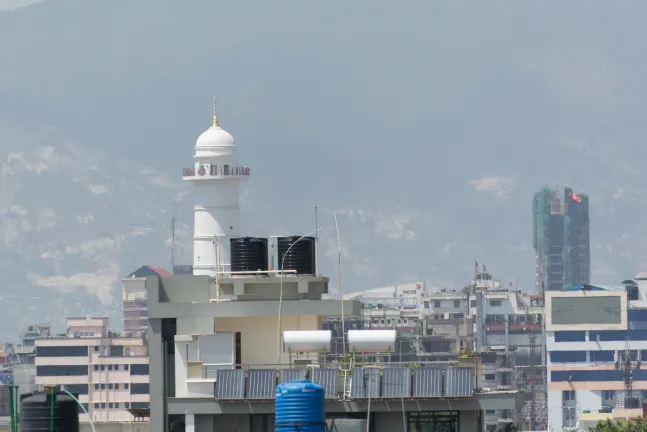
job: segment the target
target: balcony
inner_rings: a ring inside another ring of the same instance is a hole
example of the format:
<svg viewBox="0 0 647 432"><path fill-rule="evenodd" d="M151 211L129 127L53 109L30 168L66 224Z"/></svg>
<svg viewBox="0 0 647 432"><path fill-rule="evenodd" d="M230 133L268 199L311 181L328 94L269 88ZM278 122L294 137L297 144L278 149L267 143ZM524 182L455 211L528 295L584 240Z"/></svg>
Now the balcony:
<svg viewBox="0 0 647 432"><path fill-rule="evenodd" d="M249 167L245 166L215 165L211 165L207 168L183 168L182 173L182 177L186 179L189 178L212 178L216 179L229 178L235 178L239 177L245 178L250 176L251 172Z"/></svg>

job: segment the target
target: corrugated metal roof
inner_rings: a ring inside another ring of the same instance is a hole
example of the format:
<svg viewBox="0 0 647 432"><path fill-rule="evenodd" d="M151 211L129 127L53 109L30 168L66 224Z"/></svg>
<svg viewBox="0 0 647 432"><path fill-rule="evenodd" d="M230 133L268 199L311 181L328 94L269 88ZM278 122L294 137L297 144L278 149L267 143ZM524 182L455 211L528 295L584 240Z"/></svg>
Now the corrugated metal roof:
<svg viewBox="0 0 647 432"><path fill-rule="evenodd" d="M276 381L276 369L249 369L247 377L247 384L246 399L274 399L277 384Z"/></svg>
<svg viewBox="0 0 647 432"><path fill-rule="evenodd" d="M401 398L411 398L411 386L412 376L410 368L384 368L381 384L381 398Z"/></svg>
<svg viewBox="0 0 647 432"><path fill-rule="evenodd" d="M442 368L415 368L413 374L413 389L412 396L415 398L427 398L442 397L443 383L443 372Z"/></svg>
<svg viewBox="0 0 647 432"><path fill-rule="evenodd" d="M371 398L379 398L380 394L381 380L381 370L376 368L353 368L351 378L351 398L369 398L369 394Z"/></svg>
<svg viewBox="0 0 647 432"><path fill-rule="evenodd" d="M234 400L240 400L244 399L245 393L245 371L241 369L219 369L216 374L215 393L215 399Z"/></svg>
<svg viewBox="0 0 647 432"><path fill-rule="evenodd" d="M445 371L445 397L470 397L473 395L474 373L474 368L456 367L448 367Z"/></svg>
<svg viewBox="0 0 647 432"><path fill-rule="evenodd" d="M330 368L328 369L321 369L313 369L312 377L312 381L319 384L323 386L325 391L325 398L330 399L336 399L338 394L337 385L337 381L339 374L339 370Z"/></svg>

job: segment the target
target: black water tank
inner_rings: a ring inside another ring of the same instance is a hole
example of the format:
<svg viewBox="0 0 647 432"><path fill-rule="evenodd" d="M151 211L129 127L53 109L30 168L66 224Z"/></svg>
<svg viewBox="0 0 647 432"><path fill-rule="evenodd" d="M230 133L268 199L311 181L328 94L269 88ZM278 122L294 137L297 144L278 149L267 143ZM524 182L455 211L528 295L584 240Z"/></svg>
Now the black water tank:
<svg viewBox="0 0 647 432"><path fill-rule="evenodd" d="M314 275L316 271L315 266L315 241L314 237L305 237L300 239L300 236L291 236L289 237L280 237L277 239L278 255L278 267L282 270L295 270L297 274L309 274ZM288 248L290 252L286 255ZM283 263L284 268L281 267Z"/></svg>
<svg viewBox="0 0 647 432"><path fill-rule="evenodd" d="M231 272L243 272L268 271L268 243L267 238L243 237L241 238L230 238L231 260Z"/></svg>
<svg viewBox="0 0 647 432"><path fill-rule="evenodd" d="M20 405L20 432L45 431L50 431L50 426L52 419L52 398L54 399L53 406L53 423L55 432L79 432L79 411L80 407L74 399L65 393L61 392L39 392L25 394L21 396Z"/></svg>

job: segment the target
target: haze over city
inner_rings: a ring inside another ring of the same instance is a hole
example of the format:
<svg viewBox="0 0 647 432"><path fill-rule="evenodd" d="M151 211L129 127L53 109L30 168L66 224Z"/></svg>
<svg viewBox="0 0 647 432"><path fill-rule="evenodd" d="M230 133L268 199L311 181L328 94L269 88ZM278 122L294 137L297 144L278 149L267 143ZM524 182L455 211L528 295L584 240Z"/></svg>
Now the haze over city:
<svg viewBox="0 0 647 432"><path fill-rule="evenodd" d="M580 285L619 286L647 269L645 184L641 177L647 134L641 123L647 114L647 63L637 46L647 35L642 19L647 13L647 3L638 1L470 1L389 3L363 0L322 3L196 0L192 1L0 0L0 265L5 283L0 295L6 311L0 318L0 341L18 343L27 326L46 323L54 333L71 331L67 317L104 317L110 320L92 326L125 332L122 279L131 274L171 276L174 264L192 266L189 274L214 276L231 251L220 251L209 236L298 237L317 229L317 275L328 276L327 289L335 298L344 293L390 287L388 292L462 292L467 299L458 319L466 319L471 286L481 279L526 297L519 303L541 316L545 301L531 296ZM219 206L240 209L240 215L224 211L201 231L193 225L201 206L208 213ZM211 148L232 147L228 133L235 139L234 162L209 161ZM224 176L238 187L214 193L211 187ZM544 339L523 344L547 347Z"/></svg>

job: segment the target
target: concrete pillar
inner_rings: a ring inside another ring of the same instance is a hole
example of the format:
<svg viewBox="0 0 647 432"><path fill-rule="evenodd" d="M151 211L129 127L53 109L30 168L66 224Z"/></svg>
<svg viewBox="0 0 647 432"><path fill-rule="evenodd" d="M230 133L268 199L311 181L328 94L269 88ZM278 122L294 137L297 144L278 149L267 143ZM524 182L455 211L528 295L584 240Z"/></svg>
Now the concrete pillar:
<svg viewBox="0 0 647 432"><path fill-rule="evenodd" d="M181 341L175 341L175 383L176 397L187 397L187 342Z"/></svg>
<svg viewBox="0 0 647 432"><path fill-rule="evenodd" d="M193 414L186 414L185 417L185 432L196 432L195 415Z"/></svg>
<svg viewBox="0 0 647 432"><path fill-rule="evenodd" d="M166 411L165 388L165 376L164 361L166 354L164 351L162 340L162 319L149 319L149 336L148 347L150 360L149 368L150 390L150 427L151 431L168 432L168 424Z"/></svg>

